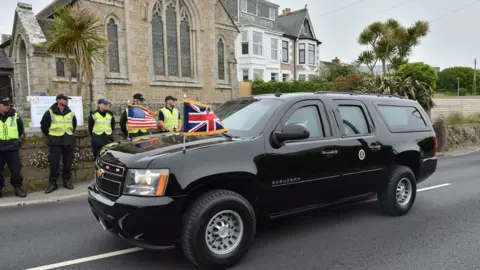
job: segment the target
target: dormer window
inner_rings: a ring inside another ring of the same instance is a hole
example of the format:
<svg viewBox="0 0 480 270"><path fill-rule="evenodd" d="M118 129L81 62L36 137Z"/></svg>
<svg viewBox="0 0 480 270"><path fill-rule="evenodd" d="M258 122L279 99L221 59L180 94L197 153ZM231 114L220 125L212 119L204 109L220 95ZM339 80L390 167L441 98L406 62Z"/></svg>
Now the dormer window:
<svg viewBox="0 0 480 270"><path fill-rule="evenodd" d="M276 16L276 11L275 13L276 9L271 7L269 9L269 19L271 20L275 20Z"/></svg>
<svg viewBox="0 0 480 270"><path fill-rule="evenodd" d="M242 12L251 14L256 15L257 15L257 1L255 0L241 0L240 3L240 7Z"/></svg>

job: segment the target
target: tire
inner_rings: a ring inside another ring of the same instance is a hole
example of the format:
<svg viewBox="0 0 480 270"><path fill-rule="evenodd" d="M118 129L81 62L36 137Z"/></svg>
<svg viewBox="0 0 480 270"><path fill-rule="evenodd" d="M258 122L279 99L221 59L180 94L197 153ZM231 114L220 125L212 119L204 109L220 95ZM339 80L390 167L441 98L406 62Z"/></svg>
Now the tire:
<svg viewBox="0 0 480 270"><path fill-rule="evenodd" d="M193 202L183 216L181 244L185 256L194 264L200 268L205 269L225 269L237 263L245 256L254 240L256 229L256 219L254 211L249 202L239 194L228 190L213 190L202 195ZM225 246L227 240L231 240L231 243L237 243L230 246L231 250L223 250L224 254L210 250L211 245L207 244L207 228L211 231L209 240L213 240L214 231L209 224L214 224L221 225L223 220L228 222L223 225L236 223L236 234L233 230L217 231L217 236L228 231L230 238L223 241ZM243 234L238 233L243 230ZM217 219L212 221L215 216ZM235 235L238 241L235 241ZM223 215L219 216L223 211Z"/></svg>
<svg viewBox="0 0 480 270"><path fill-rule="evenodd" d="M417 192L416 179L415 175L409 167L397 165L391 171L388 181L382 192L378 195L378 199L380 206L381 210L386 214L393 216L402 216L408 213L412 207L415 201ZM407 191L409 185L409 192L410 194L403 197L406 200L397 199L397 188L400 182L407 188L405 190Z"/></svg>

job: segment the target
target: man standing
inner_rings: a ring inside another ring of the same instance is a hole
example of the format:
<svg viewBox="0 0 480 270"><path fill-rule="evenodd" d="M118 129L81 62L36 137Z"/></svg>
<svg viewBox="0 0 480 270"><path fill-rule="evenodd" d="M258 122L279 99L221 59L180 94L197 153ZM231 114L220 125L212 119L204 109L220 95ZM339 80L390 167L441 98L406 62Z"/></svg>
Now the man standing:
<svg viewBox="0 0 480 270"><path fill-rule="evenodd" d="M169 132L173 131L177 132L181 131L182 127L182 122L180 118L181 117L179 111L175 107L175 102L177 99L172 96L167 96L165 99L165 105L159 112L158 116L159 124L163 132Z"/></svg>
<svg viewBox="0 0 480 270"><path fill-rule="evenodd" d="M144 129L128 130L128 106L122 114L120 120L120 127L123 134L125 138L129 138L128 137L132 138L144 135L149 133L148 129ZM145 100L142 94L140 93L136 93L133 97L133 105L139 105L141 106Z"/></svg>
<svg viewBox="0 0 480 270"><path fill-rule="evenodd" d="M14 109L10 107L10 99L7 97L0 97L0 198L2 198L2 190L4 186L4 178L3 174L6 163L7 164L11 174L11 183L14 188L15 197L27 197L26 193L23 191L22 186L23 179L21 175L21 168L22 166L20 160L19 151L21 142L20 139L24 133L24 128L22 120L17 114Z"/></svg>
<svg viewBox="0 0 480 270"><path fill-rule="evenodd" d="M45 192L48 194L58 189L57 183L59 164L60 166L60 158L63 157L63 171L62 176L64 187L68 189L72 189L74 188L70 181L72 173L72 164L74 155L75 139L74 135L77 125L77 118L68 106L68 100L72 98L60 93L56 98L56 102L46 111L41 120L41 131L47 136L49 149L49 157L50 169L49 184Z"/></svg>
<svg viewBox="0 0 480 270"><path fill-rule="evenodd" d="M101 149L104 145L108 144L114 141L113 137L113 133L115 128L115 119L113 113L108 108L111 103L107 100L102 98L97 101L98 109L89 116L88 121L88 130L91 137L92 152L96 160Z"/></svg>

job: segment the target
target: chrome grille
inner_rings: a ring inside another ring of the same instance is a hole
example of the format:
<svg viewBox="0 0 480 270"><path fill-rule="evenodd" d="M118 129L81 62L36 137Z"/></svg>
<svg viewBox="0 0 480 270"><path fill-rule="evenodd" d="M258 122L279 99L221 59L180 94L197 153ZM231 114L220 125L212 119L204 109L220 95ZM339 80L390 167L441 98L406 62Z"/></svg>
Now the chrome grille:
<svg viewBox="0 0 480 270"><path fill-rule="evenodd" d="M97 170L101 170L102 174L99 176L97 173L96 178L97 187L101 192L111 196L118 197L122 194L122 185L125 169L123 167L104 162L97 158L96 166Z"/></svg>

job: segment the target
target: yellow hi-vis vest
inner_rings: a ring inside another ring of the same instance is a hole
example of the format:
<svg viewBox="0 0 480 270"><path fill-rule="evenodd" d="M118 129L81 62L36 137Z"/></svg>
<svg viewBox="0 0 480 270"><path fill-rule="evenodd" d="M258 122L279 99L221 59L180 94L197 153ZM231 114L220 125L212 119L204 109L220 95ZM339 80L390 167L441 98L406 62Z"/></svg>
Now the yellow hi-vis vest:
<svg viewBox="0 0 480 270"><path fill-rule="evenodd" d="M19 139L18 127L17 122L17 115L16 112L14 116L9 116L5 122L1 121L0 122L0 140L8 140Z"/></svg>
<svg viewBox="0 0 480 270"><path fill-rule="evenodd" d="M112 122L112 116L111 114L107 112L104 118L99 112L96 112L96 113L92 115L94 122L94 124L92 132L96 134L97 135L102 135L100 134L106 133L107 135L111 135L112 133L111 120Z"/></svg>
<svg viewBox="0 0 480 270"><path fill-rule="evenodd" d="M178 119L179 117L179 113L177 109L175 108L171 111L165 107L163 107L160 111L163 113L164 117L164 124L171 130L175 129L173 128L178 128L178 123L179 123Z"/></svg>
<svg viewBox="0 0 480 270"><path fill-rule="evenodd" d="M49 111L51 118L51 124L49 130L49 135L54 136L63 136L65 133L69 135L73 135L73 120L74 114L72 111L63 116L61 115L54 114L52 110L50 108Z"/></svg>
<svg viewBox="0 0 480 270"><path fill-rule="evenodd" d="M128 108L126 108L127 125L127 127L128 133L133 134L135 134L139 132L140 130L143 133L147 133L148 131L148 129L139 129L129 130L128 127L128 117L129 113L128 112Z"/></svg>

